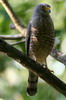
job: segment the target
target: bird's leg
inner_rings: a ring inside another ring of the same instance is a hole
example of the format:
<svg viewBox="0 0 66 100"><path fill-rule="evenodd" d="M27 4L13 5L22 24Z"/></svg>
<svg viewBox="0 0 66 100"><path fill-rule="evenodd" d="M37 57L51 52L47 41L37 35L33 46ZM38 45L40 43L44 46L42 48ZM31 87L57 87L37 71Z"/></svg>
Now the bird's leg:
<svg viewBox="0 0 66 100"><path fill-rule="evenodd" d="M49 71L54 73L54 71L49 69L45 60L45 64L42 64L43 67L49 70Z"/></svg>

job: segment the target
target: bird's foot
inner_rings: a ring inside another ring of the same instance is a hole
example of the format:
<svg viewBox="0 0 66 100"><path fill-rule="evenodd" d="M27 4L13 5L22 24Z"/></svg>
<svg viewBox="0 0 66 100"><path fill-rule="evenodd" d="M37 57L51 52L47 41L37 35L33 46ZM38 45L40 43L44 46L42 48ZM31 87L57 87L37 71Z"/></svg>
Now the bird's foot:
<svg viewBox="0 0 66 100"><path fill-rule="evenodd" d="M51 72L54 73L54 71L49 69L46 64L42 64L43 67L47 69Z"/></svg>

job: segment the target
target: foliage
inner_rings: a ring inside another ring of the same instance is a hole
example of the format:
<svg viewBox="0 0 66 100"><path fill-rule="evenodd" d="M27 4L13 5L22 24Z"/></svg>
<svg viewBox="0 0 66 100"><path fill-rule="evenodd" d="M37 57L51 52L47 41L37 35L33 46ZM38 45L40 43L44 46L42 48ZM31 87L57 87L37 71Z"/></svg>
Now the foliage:
<svg viewBox="0 0 66 100"><path fill-rule="evenodd" d="M26 93L27 81L28 77L28 73L27 69L22 68L22 66L16 62L14 61L10 58L1 53L0 54L0 100L65 100L65 97L58 93L52 88L47 84L45 83L40 79L39 78L38 89L37 95L33 96L34 97L29 97ZM36 1L32 0L10 0L8 1L12 7L14 11L17 15L23 22L25 25L26 27L32 15L34 7L39 3L48 3L50 4L52 8L52 12L51 14L54 24L55 28L55 32L56 36L58 36L60 38L60 42L57 47L59 49L64 53L66 53L65 47L66 41L66 12L65 14L66 8L66 2L63 0L34 0ZM9 35L13 34L17 34L19 33L15 30L11 30L9 27L10 24L12 23L8 15L2 6L0 4L0 34L6 34L4 35L9 34ZM64 72L61 72L63 73L57 76L62 79L62 80L66 82L65 74L66 72L64 69ZM25 52L24 45L25 44L22 44L18 46L14 46L17 48L23 51L24 52ZM51 67L49 68L52 68L52 64L56 63L57 61L52 58L51 58L50 62L48 61ZM51 60L53 62L50 64ZM6 41L9 42L13 42L11 41ZM58 65L57 66L58 68Z"/></svg>

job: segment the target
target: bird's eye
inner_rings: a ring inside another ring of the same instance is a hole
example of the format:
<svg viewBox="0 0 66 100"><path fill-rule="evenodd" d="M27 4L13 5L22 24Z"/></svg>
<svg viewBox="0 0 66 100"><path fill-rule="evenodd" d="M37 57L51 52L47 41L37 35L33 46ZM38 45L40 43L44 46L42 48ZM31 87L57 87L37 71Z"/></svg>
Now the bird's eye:
<svg viewBox="0 0 66 100"><path fill-rule="evenodd" d="M43 6L41 6L41 9L44 10L46 8Z"/></svg>

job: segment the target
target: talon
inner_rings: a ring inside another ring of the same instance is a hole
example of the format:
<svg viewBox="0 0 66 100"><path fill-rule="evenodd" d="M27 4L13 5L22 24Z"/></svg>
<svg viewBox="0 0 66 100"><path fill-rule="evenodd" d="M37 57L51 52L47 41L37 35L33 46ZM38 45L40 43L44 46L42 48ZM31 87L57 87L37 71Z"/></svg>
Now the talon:
<svg viewBox="0 0 66 100"><path fill-rule="evenodd" d="M51 72L54 73L54 71L49 69L46 64L46 68Z"/></svg>
<svg viewBox="0 0 66 100"><path fill-rule="evenodd" d="M51 72L54 73L54 71L49 69L47 66L47 64L41 64L42 66L43 67L47 69Z"/></svg>
<svg viewBox="0 0 66 100"><path fill-rule="evenodd" d="M54 73L54 71L49 69L46 67L50 72Z"/></svg>
<svg viewBox="0 0 66 100"><path fill-rule="evenodd" d="M47 68L47 65L45 64L41 64L41 66Z"/></svg>
<svg viewBox="0 0 66 100"><path fill-rule="evenodd" d="M48 70L53 73L54 73L54 71L49 69Z"/></svg>
<svg viewBox="0 0 66 100"><path fill-rule="evenodd" d="M51 72L54 73L54 71L49 69L46 64L42 64L43 67L47 69Z"/></svg>

